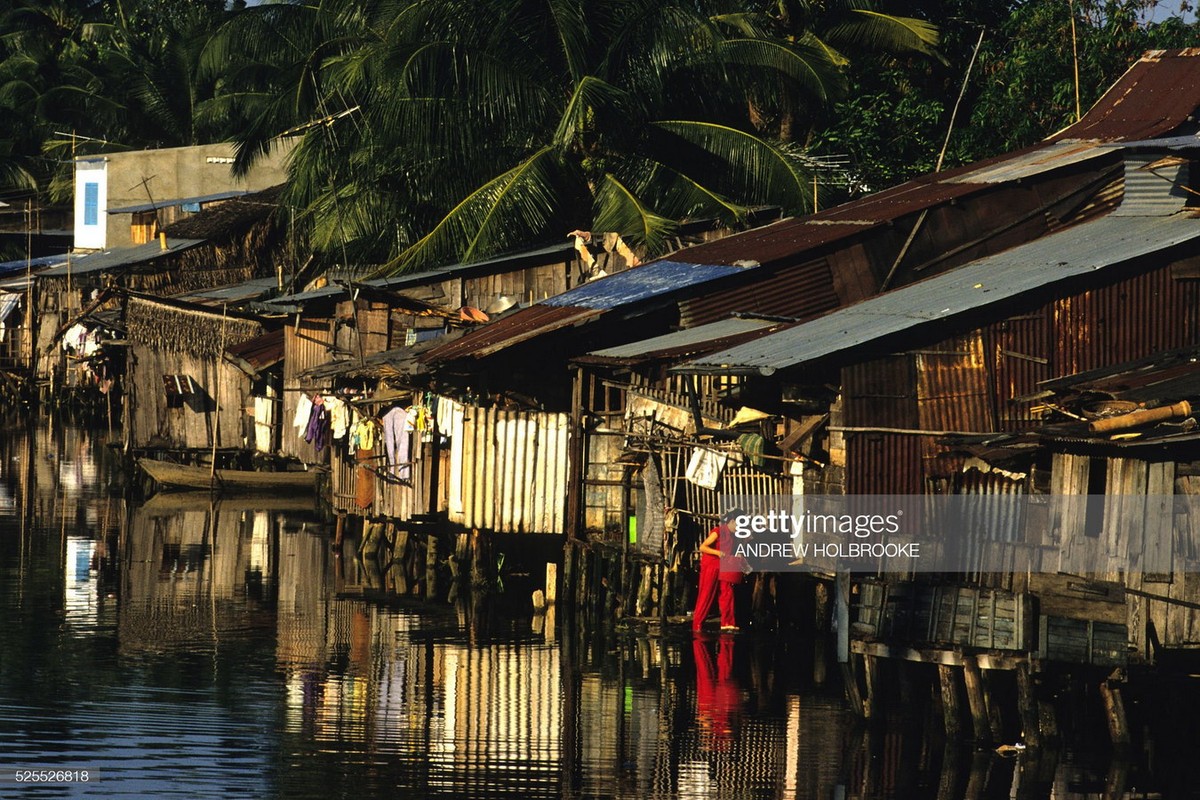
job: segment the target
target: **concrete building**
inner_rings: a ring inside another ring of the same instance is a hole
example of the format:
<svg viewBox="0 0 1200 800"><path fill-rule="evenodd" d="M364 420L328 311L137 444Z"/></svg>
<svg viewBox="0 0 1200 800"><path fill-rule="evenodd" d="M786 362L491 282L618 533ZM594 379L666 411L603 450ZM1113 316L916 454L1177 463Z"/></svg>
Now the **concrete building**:
<svg viewBox="0 0 1200 800"><path fill-rule="evenodd" d="M227 199L281 184L286 181L286 162L296 140L278 140L271 154L260 159L245 177L233 177L234 145L227 143L81 156L75 159L74 196L74 246L76 250L107 250L145 243L157 236L158 231L186 215Z"/></svg>

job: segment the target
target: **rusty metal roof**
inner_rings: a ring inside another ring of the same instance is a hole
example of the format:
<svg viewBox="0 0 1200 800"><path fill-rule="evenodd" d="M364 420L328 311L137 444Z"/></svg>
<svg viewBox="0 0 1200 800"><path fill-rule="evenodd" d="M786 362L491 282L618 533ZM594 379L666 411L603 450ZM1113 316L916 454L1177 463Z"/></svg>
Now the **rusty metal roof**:
<svg viewBox="0 0 1200 800"><path fill-rule="evenodd" d="M626 270L582 285L501 318L465 336L460 340L429 352L423 360L430 363L468 357L479 358L543 334L592 319L611 309L653 299L681 289L693 288L708 282L744 272L744 268L715 265L701 265L663 260Z"/></svg>
<svg viewBox="0 0 1200 800"><path fill-rule="evenodd" d="M176 239L168 241L168 249L163 251L158 241L135 246L88 254L86 258L73 256L69 262L45 270L39 273L39 277L59 277L69 275L78 275L125 268L148 262L202 245L206 240Z"/></svg>
<svg viewBox="0 0 1200 800"><path fill-rule="evenodd" d="M858 349L885 348L899 344L898 336L929 324L974 314L984 323L983 309L1059 284L1079 279L1200 238L1200 220L1181 214L1169 216L1109 216L1056 233L1033 242L873 298L745 344L696 359L678 369L683 372L745 373L754 372L769 374Z"/></svg>
<svg viewBox="0 0 1200 800"><path fill-rule="evenodd" d="M806 218L789 218L775 223L684 249L672 256L695 264L732 265L740 261L752 261L767 267L794 261L798 256L823 245L830 244L875 228L881 222L847 222L832 224Z"/></svg>
<svg viewBox="0 0 1200 800"><path fill-rule="evenodd" d="M280 328L227 348L226 353L238 366L251 375L280 362L284 357L284 330Z"/></svg>
<svg viewBox="0 0 1200 800"><path fill-rule="evenodd" d="M1078 122L1053 135L1049 140L1088 139L1112 142L1133 141L1164 136L1184 124L1200 105L1200 49L1191 48L1184 50L1148 52L1123 75Z"/></svg>
<svg viewBox="0 0 1200 800"><path fill-rule="evenodd" d="M548 332L584 322L600 315L602 310L565 306L556 306L539 303L513 312L475 330L456 341L444 344L426 353L420 360L425 363L445 362L463 358L480 358Z"/></svg>

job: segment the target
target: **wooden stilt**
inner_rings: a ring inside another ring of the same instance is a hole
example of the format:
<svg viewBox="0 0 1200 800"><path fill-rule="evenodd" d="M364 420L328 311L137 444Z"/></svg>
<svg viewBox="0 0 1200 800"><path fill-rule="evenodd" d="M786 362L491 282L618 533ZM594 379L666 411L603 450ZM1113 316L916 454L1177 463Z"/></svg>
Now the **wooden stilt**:
<svg viewBox="0 0 1200 800"><path fill-rule="evenodd" d="M1022 737L1027 747L1040 747L1043 741L1038 701L1035 695L1034 686L1030 665L1026 662L1019 665L1017 669L1018 706L1022 727Z"/></svg>
<svg viewBox="0 0 1200 800"><path fill-rule="evenodd" d="M426 546L425 579L425 591L426 597L431 599L436 596L437 536L431 532L427 537Z"/></svg>
<svg viewBox="0 0 1200 800"><path fill-rule="evenodd" d="M555 605L557 598L558 568L556 563L552 562L546 563L545 582L545 601L547 606Z"/></svg>
<svg viewBox="0 0 1200 800"><path fill-rule="evenodd" d="M987 710L987 699L982 674L977 661L973 656L963 656L963 672L969 711L971 716L973 730L974 742L992 742L992 733Z"/></svg>
<svg viewBox="0 0 1200 800"><path fill-rule="evenodd" d="M862 658L865 689L863 712L864 717L868 719L879 718L881 701L880 680L880 659L869 655L863 655Z"/></svg>
<svg viewBox="0 0 1200 800"><path fill-rule="evenodd" d="M1131 742L1127 719L1119 684L1119 671L1100 683L1100 693L1104 708L1106 720L1114 750L1123 751L1129 747Z"/></svg>
<svg viewBox="0 0 1200 800"><path fill-rule="evenodd" d="M937 665L939 680L944 732L948 743L960 741L962 735L961 710L959 699L957 671L955 667L943 665Z"/></svg>
<svg viewBox="0 0 1200 800"><path fill-rule="evenodd" d="M847 700L852 712L857 716L862 717L866 711L856 669L857 658L852 658L840 664Z"/></svg>

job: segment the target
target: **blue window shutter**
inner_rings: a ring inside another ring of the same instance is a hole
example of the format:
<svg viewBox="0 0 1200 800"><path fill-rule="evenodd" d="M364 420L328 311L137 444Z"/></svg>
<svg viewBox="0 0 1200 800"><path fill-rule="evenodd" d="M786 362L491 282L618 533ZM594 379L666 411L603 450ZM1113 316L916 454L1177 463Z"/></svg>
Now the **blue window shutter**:
<svg viewBox="0 0 1200 800"><path fill-rule="evenodd" d="M98 225L98 211L99 199L98 195L99 187L98 183L92 182L88 182L84 184L84 225L89 226L94 226Z"/></svg>

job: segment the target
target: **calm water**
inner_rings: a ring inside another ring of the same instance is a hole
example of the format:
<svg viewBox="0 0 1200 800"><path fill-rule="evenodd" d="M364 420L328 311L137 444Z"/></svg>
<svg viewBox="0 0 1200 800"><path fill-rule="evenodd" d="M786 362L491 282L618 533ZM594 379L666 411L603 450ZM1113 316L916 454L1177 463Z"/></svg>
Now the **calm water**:
<svg viewBox="0 0 1200 800"><path fill-rule="evenodd" d="M1113 764L1103 750L1077 749L1013 760L946 747L924 701L897 703L885 721L864 730L847 714L837 670L823 641L748 635L716 641L603 637L528 616L526 590L511 580L509 595L473 604L382 598L355 558L354 541L336 555L322 522L304 509L164 496L143 505L126 503L102 442L79 428L42 421L0 431L0 797L175 797L198 798L595 797L614 798L1093 797L1168 784L1170 797L1189 792L1197 704L1181 706L1167 733L1151 736L1131 765ZM14 768L43 766L90 770L88 784L32 787L11 782ZM1188 684L1171 689L1175 698L1195 694ZM1154 760L1173 765L1151 778Z"/></svg>

